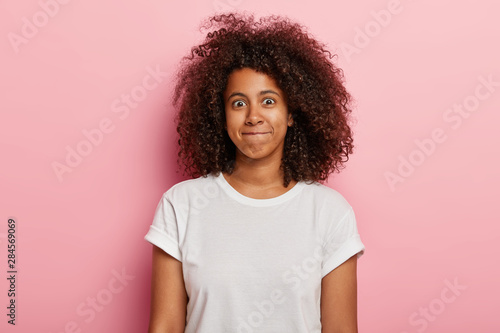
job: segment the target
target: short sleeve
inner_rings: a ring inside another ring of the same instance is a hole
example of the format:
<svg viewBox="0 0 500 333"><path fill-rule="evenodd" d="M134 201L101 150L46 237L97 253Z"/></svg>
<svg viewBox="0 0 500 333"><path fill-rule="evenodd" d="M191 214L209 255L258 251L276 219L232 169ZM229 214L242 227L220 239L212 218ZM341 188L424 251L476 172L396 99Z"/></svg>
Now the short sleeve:
<svg viewBox="0 0 500 333"><path fill-rule="evenodd" d="M365 248L358 233L355 215L351 207L349 210L336 227L327 232L323 250L322 278L351 257L356 254L359 259L364 253Z"/></svg>
<svg viewBox="0 0 500 333"><path fill-rule="evenodd" d="M169 192L165 192L157 206L152 224L150 226L149 230L144 238L146 240L152 244L157 246L176 259L181 261L181 252L179 246L179 236L175 211L171 202L166 195Z"/></svg>

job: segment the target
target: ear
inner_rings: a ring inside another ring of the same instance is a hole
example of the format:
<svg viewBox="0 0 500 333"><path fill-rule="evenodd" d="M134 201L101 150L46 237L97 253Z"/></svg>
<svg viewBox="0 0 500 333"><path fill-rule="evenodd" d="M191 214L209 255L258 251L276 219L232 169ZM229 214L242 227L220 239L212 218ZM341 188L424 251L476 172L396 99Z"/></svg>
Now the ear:
<svg viewBox="0 0 500 333"><path fill-rule="evenodd" d="M288 126L290 127L292 126L294 122L292 114L293 113L289 113L288 116Z"/></svg>

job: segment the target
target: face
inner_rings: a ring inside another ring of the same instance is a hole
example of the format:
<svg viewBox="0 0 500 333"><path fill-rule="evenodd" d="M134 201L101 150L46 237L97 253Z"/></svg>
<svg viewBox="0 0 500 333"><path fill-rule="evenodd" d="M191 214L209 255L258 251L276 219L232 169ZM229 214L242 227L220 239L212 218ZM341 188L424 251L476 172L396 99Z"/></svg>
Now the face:
<svg viewBox="0 0 500 333"><path fill-rule="evenodd" d="M242 158L255 160L274 159L281 161L283 151L284 141L288 126L292 125L293 121L291 116L288 112L284 93L272 78L267 75L248 68L242 68L234 71L230 74L224 96L226 123L226 128L229 136L236 147L237 161Z"/></svg>

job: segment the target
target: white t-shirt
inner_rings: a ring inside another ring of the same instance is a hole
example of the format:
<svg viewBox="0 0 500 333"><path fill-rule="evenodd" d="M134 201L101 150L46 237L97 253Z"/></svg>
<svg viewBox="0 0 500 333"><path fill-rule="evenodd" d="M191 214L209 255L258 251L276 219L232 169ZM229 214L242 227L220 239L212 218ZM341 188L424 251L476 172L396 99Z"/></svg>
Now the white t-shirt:
<svg viewBox="0 0 500 333"><path fill-rule="evenodd" d="M307 184L300 181L283 195L269 199L253 199L240 194L225 179L222 174L218 176L207 176L180 182L164 193L157 207L153 221L145 239L182 262L184 280L188 297L186 333L243 333L258 332L321 333L320 309L321 279L327 274L355 254L359 257L364 253L365 248L359 236L353 209L340 193L320 183Z"/></svg>

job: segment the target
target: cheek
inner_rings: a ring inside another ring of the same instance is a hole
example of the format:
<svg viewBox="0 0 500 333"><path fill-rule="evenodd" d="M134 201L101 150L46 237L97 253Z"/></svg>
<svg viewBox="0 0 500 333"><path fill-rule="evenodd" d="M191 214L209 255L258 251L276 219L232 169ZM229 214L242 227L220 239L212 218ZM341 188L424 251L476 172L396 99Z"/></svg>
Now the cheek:
<svg viewBox="0 0 500 333"><path fill-rule="evenodd" d="M237 121L237 119L235 119L234 115L226 114L226 128L228 132L232 131L236 127Z"/></svg>
<svg viewBox="0 0 500 333"><path fill-rule="evenodd" d="M235 113L231 114L226 113L226 121L225 119L226 130L228 135L233 142L234 144L234 140L237 139L239 128L240 120L239 120L237 115L233 114Z"/></svg>
<svg viewBox="0 0 500 333"><path fill-rule="evenodd" d="M275 116L273 120L272 118L272 124L273 122L276 131L286 131L288 127L288 115L286 114L280 113Z"/></svg>

